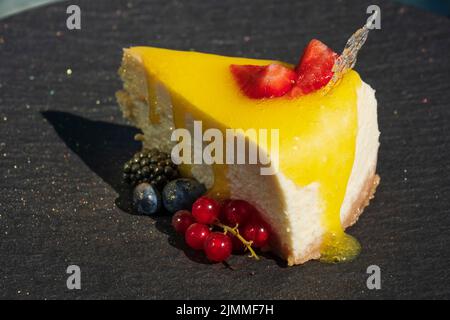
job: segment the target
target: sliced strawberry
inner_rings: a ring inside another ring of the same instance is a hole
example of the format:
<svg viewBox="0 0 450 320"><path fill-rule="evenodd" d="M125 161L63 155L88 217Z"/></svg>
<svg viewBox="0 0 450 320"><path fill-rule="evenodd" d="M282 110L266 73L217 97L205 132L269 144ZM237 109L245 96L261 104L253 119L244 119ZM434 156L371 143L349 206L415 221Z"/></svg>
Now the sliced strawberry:
<svg viewBox="0 0 450 320"><path fill-rule="evenodd" d="M319 40L313 39L309 43L305 49L304 52L296 69L298 75L295 87L290 91L292 96L304 95L317 90L325 86L329 82L333 75L332 68L338 56L338 54L333 51Z"/></svg>
<svg viewBox="0 0 450 320"><path fill-rule="evenodd" d="M292 70L280 64L274 63L266 66L244 65L231 65L230 69L241 89L247 96L254 99L278 97L282 96L288 92L293 86L298 75Z"/></svg>

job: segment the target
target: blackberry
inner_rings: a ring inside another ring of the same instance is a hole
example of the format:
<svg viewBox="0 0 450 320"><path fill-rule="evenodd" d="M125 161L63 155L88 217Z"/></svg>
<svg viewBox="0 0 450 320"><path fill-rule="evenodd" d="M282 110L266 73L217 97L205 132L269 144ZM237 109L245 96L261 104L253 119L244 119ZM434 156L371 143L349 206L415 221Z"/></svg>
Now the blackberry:
<svg viewBox="0 0 450 320"><path fill-rule="evenodd" d="M171 160L170 155L155 148L151 149L143 149L142 151L138 152L128 161L123 165L123 180L129 184L135 186L141 183L146 182L161 191L167 183L179 177L179 172L176 165Z"/></svg>

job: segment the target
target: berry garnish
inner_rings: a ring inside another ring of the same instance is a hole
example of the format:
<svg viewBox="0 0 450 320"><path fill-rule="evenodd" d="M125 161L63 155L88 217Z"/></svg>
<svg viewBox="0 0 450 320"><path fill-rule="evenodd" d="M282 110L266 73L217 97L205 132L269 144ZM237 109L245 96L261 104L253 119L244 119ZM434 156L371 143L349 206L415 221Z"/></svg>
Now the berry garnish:
<svg viewBox="0 0 450 320"><path fill-rule="evenodd" d="M184 234L189 226L196 222L194 218L190 212L186 210L180 210L173 215L172 220L172 225L177 233Z"/></svg>
<svg viewBox="0 0 450 320"><path fill-rule="evenodd" d="M246 201L242 200L230 200L225 203L222 207L221 216L222 221L226 224L230 226L234 226L238 225L241 226L245 224L252 216L256 211L254 207Z"/></svg>
<svg viewBox="0 0 450 320"><path fill-rule="evenodd" d="M296 69L297 73L296 84L292 89L291 96L297 96L304 95L317 90L325 86L329 82L333 75L332 68L338 56L334 51L318 40L314 39L309 42L305 50Z"/></svg>
<svg viewBox="0 0 450 320"><path fill-rule="evenodd" d="M231 65L230 69L241 90L249 97L254 99L280 97L287 93L293 86L298 75L292 70L280 64L273 63L265 66L247 65Z"/></svg>
<svg viewBox="0 0 450 320"><path fill-rule="evenodd" d="M134 188L133 193L133 205L136 211L141 214L146 215L150 215L154 214L160 210L161 206L161 197L157 189L151 185L147 183L141 183Z"/></svg>
<svg viewBox="0 0 450 320"><path fill-rule="evenodd" d="M203 196L196 200L192 206L192 214L197 222L205 224L211 224L216 221L219 215L220 211L220 204L215 200L209 197Z"/></svg>
<svg viewBox="0 0 450 320"><path fill-rule="evenodd" d="M204 243L204 250L207 257L210 261L217 262L225 261L231 254L232 250L232 242L229 236L219 232L213 232L209 234Z"/></svg>
<svg viewBox="0 0 450 320"><path fill-rule="evenodd" d="M170 155L155 148L150 150L146 149L136 153L131 159L124 164L123 169L123 177L125 181L133 186L143 182L147 182L158 189L161 190L167 182L177 178L179 174L177 167L172 161Z"/></svg>
<svg viewBox="0 0 450 320"><path fill-rule="evenodd" d="M241 253L247 250L252 258L259 259L254 249L265 247L268 243L270 234L270 230L266 223L261 219L256 208L246 201L242 200L224 200L222 203L222 211L219 203L215 200L206 196L202 196L196 200L192 206L192 214L186 210L180 210L172 217L172 225L177 232L184 235L185 240L188 246L197 250L203 249L209 260L216 262L224 261L230 256L231 252ZM221 229L223 232L210 232L214 229Z"/></svg>
<svg viewBox="0 0 450 320"><path fill-rule="evenodd" d="M210 233L210 231L207 225L199 223L194 223L188 227L185 233L185 240L188 245L192 248L198 250L203 249L204 243L207 237Z"/></svg>
<svg viewBox="0 0 450 320"><path fill-rule="evenodd" d="M242 234L245 239L252 242L253 247L261 248L267 245L269 240L270 232L268 226L263 222L259 220L255 219L244 226L242 230Z"/></svg>
<svg viewBox="0 0 450 320"><path fill-rule="evenodd" d="M194 179L181 178L169 182L164 188L162 194L162 198L165 209L171 213L174 213L180 210L190 210L194 202L201 196L206 192L206 186Z"/></svg>

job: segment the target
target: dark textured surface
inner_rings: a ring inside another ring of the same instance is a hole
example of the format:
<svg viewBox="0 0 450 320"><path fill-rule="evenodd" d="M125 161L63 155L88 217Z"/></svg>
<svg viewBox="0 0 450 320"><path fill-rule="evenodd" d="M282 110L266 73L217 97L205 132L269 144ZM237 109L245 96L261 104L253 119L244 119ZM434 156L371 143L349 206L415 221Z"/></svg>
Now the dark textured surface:
<svg viewBox="0 0 450 320"><path fill-rule="evenodd" d="M365 19L366 1L231 1L82 1L82 31L68 31L65 27L65 3L34 10L0 21L0 297L23 298L326 298L450 298L450 204L449 151L450 91L450 20L414 9L379 1L382 11L382 31L372 32L356 66L363 78L377 90L381 143L378 171L383 178L376 197L356 226L349 231L361 241L364 250L357 260L349 264L329 265L314 262L286 269L281 262L268 257L257 263L242 256L231 259L234 270L206 263L187 250L171 232L166 219L154 219L131 215L117 208L115 202L120 191L119 168L122 162L139 147L131 141L135 130L124 124L113 97L114 91L121 86L116 73L120 60L122 47L139 44L243 56L273 58L295 63L308 39L317 37L336 49L342 48L347 38ZM70 264L80 265L82 272L82 291L67 291L65 269ZM382 272L382 290L370 292L366 287L366 268L372 264L380 265ZM65 74L68 67L74 71L70 77Z"/></svg>

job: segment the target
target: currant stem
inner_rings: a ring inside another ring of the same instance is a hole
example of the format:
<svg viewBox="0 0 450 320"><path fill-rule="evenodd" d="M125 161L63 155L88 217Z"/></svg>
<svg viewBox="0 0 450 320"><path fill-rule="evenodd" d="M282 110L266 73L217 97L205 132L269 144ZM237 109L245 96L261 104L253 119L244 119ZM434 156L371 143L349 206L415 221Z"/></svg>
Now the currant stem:
<svg viewBox="0 0 450 320"><path fill-rule="evenodd" d="M248 241L240 235L240 234L237 228L239 226L237 225L233 228L223 224L221 222L217 221L213 224L223 229L225 233L229 232L232 234L242 242L250 252L250 257L252 257L258 260L259 260L259 257L255 252L251 246L252 242L253 241Z"/></svg>

